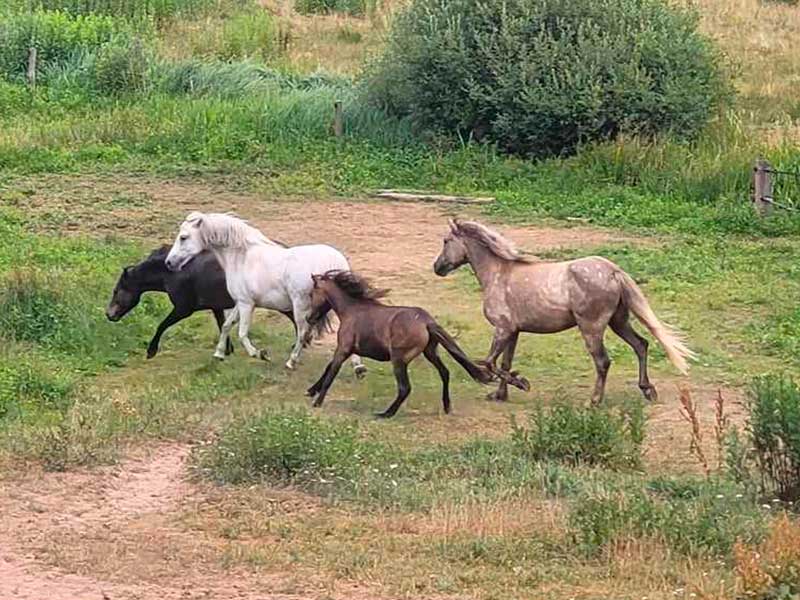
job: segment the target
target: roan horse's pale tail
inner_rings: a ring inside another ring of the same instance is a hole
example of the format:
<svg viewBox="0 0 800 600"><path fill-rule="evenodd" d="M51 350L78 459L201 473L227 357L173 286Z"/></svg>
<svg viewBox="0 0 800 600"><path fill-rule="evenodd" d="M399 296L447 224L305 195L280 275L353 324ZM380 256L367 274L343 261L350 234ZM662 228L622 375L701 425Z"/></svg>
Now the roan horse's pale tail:
<svg viewBox="0 0 800 600"><path fill-rule="evenodd" d="M686 346L680 333L673 328L661 322L651 308L643 292L632 278L619 268L617 274L623 290L623 298L626 305L660 343L663 347L670 361L685 375L689 369L687 359L696 359L696 354Z"/></svg>

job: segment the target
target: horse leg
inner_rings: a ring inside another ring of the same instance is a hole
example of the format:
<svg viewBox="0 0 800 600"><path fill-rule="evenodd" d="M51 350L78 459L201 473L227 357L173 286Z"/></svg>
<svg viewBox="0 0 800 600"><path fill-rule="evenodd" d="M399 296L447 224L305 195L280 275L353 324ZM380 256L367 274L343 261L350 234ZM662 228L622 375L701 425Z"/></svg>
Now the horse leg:
<svg viewBox="0 0 800 600"><path fill-rule="evenodd" d="M225 311L221 309L212 309L219 330L221 333L223 325L225 321ZM226 341L225 355L229 355L234 352L233 345L229 337Z"/></svg>
<svg viewBox="0 0 800 600"><path fill-rule="evenodd" d="M394 373L398 387L398 392L395 401L383 412L375 415L380 418L390 418L394 416L399 408L408 396L410 394L411 388L407 370L407 363L401 358L397 358L392 361L394 369Z"/></svg>
<svg viewBox="0 0 800 600"><path fill-rule="evenodd" d="M332 361L331 361L326 365L325 369L319 379L310 387L306 390L306 395L313 398L318 394L322 386L323 381L331 369Z"/></svg>
<svg viewBox="0 0 800 600"><path fill-rule="evenodd" d="M220 330L220 336L213 356L218 359L222 360L225 358L227 345L229 339L230 331L239 318L238 306L232 309L227 313L225 321Z"/></svg>
<svg viewBox="0 0 800 600"><path fill-rule="evenodd" d="M341 351L338 347L333 358L327 368L322 378L322 382L320 386L318 394L312 405L315 407L321 406L333 381L337 375L344 361L349 357L351 352Z"/></svg>
<svg viewBox="0 0 800 600"><path fill-rule="evenodd" d="M501 366L502 370L509 372L511 368L519 335L519 332L515 332L510 338L504 350ZM487 400L500 401L506 401L508 397L507 382L505 378L500 378L500 382L497 390L487 396Z"/></svg>
<svg viewBox="0 0 800 600"><path fill-rule="evenodd" d="M607 376L611 362L604 346L603 340L605 324L599 327L595 324L581 323L579 320L578 325L584 340L587 350L593 359L597 373L594 392L593 392L591 401L593 405L598 405L602 402L604 395L604 390Z"/></svg>
<svg viewBox="0 0 800 600"><path fill-rule="evenodd" d="M451 404L449 393L449 372L437 353L437 343L429 343L424 352L425 357L437 370L442 381L442 401L444 412L450 414Z"/></svg>
<svg viewBox="0 0 800 600"><path fill-rule="evenodd" d="M310 343L313 336L313 330L308 323L307 317L310 312L306 306L299 305L299 303L293 302L293 313L295 317L296 335L296 341L290 354L289 358L285 364L286 368L291 370L295 369L300 354L303 348Z"/></svg>
<svg viewBox="0 0 800 600"><path fill-rule="evenodd" d="M268 362L269 356L265 350L259 351L254 345L249 338L249 331L252 319L253 310L255 308L253 304L238 303L237 308L239 315L239 329L238 329L240 341L244 347L249 356L255 358L260 358Z"/></svg>
<svg viewBox="0 0 800 600"><path fill-rule="evenodd" d="M183 310L179 310L175 306L173 309L157 327L156 331L148 346L147 353L147 358L151 359L158 353L160 340L164 332L170 327L182 320L191 315L193 313Z"/></svg>
<svg viewBox="0 0 800 600"><path fill-rule="evenodd" d="M645 398L650 401L656 401L658 397L656 389L649 380L647 369L647 365L648 341L636 332L629 320L628 308L620 307L610 321L610 326L613 331L631 347L637 356L639 365L639 380L638 384L641 391Z"/></svg>

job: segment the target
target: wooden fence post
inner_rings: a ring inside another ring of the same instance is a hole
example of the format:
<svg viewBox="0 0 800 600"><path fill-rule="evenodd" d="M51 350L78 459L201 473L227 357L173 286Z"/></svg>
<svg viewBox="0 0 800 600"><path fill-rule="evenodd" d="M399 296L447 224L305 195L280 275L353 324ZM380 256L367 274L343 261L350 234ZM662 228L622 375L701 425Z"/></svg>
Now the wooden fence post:
<svg viewBox="0 0 800 600"><path fill-rule="evenodd" d="M333 133L336 138L342 138L344 134L344 130L343 115L342 105L341 101L334 101L334 110Z"/></svg>
<svg viewBox="0 0 800 600"><path fill-rule="evenodd" d="M36 47L30 47L28 56L27 77L27 82L32 91L34 90L36 85L37 65L37 51Z"/></svg>
<svg viewBox="0 0 800 600"><path fill-rule="evenodd" d="M756 212L760 215L764 215L769 214L772 210L772 187L771 166L766 160L759 158L755 163L753 174L753 201Z"/></svg>

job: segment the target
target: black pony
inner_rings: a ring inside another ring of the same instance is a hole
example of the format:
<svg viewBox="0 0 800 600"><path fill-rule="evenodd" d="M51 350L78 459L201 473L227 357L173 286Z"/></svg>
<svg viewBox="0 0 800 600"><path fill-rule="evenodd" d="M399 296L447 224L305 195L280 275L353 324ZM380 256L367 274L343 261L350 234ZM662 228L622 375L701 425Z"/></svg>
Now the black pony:
<svg viewBox="0 0 800 600"><path fill-rule="evenodd" d="M106 312L107 319L117 322L138 304L142 293L150 291L167 292L174 308L158 326L154 336L148 345L147 358L152 358L157 354L161 337L168 328L200 310L212 310L219 328L224 322L224 310L233 308L235 303L227 291L225 273L211 252L203 252L178 272L169 271L164 262L170 248L167 244L153 251L142 263L124 268L115 288ZM229 338L227 349L228 355L234 350Z"/></svg>

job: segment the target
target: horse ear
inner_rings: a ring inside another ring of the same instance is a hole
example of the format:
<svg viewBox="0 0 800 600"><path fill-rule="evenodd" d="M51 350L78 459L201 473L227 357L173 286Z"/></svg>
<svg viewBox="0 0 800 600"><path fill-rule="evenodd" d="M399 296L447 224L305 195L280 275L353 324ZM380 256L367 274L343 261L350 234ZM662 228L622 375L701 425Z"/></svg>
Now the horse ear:
<svg viewBox="0 0 800 600"><path fill-rule="evenodd" d="M197 218L197 219L192 222L194 223L192 223L195 228L199 228L201 225L203 221L203 219L201 218Z"/></svg>
<svg viewBox="0 0 800 600"><path fill-rule="evenodd" d="M314 286L315 287L317 287L317 285L321 277L321 275L317 274L313 274L311 275Z"/></svg>
<svg viewBox="0 0 800 600"><path fill-rule="evenodd" d="M453 218L455 219L449 219L448 222L450 229L452 233L457 234L459 231L459 224L458 219Z"/></svg>

